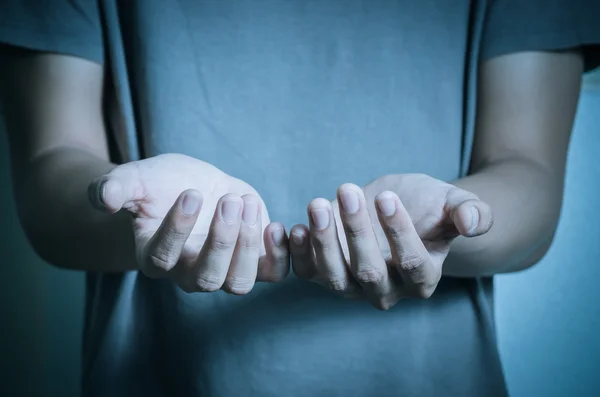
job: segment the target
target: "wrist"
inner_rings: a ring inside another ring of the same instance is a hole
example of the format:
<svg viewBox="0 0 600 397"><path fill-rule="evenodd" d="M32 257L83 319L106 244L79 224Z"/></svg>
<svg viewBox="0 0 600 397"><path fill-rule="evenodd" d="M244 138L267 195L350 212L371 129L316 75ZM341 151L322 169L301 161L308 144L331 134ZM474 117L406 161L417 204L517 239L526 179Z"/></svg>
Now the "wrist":
<svg viewBox="0 0 600 397"><path fill-rule="evenodd" d="M75 149L63 149L41 156L33 161L26 174L24 182L17 195L22 225L34 250L45 261L58 267L70 269L102 271L122 271L135 269L134 241L130 217L126 212L110 215L93 209L88 196L87 189L90 181L114 168L114 164L98 158L87 152Z"/></svg>

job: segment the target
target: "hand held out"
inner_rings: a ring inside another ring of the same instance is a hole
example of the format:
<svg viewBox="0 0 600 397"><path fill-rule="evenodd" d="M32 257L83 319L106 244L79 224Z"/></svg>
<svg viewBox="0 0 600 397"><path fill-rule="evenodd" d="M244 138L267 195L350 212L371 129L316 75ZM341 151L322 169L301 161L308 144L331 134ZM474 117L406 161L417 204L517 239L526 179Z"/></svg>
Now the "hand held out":
<svg viewBox="0 0 600 397"><path fill-rule="evenodd" d="M184 155L167 154L118 166L108 173L94 180L89 186L90 200L96 208L111 213L126 211L132 215L136 247L136 255L140 271L150 278L169 278L187 292L210 292L222 289L233 294L244 294L249 292L257 281L276 282L285 278L289 271L289 258L287 238L283 224L270 223L267 211L261 198L251 186L226 174L210 164Z"/></svg>

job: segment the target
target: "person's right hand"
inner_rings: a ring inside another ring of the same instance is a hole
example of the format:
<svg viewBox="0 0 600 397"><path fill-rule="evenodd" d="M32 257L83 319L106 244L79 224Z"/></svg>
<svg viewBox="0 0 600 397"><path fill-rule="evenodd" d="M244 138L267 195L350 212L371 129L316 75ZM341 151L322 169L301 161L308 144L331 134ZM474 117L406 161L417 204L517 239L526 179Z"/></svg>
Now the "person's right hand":
<svg viewBox="0 0 600 397"><path fill-rule="evenodd" d="M107 174L96 179L89 186L90 200L96 208L112 213L122 210L127 211L133 216L133 225L136 243L136 255L140 270L147 276L153 278L170 278L186 292L211 292L221 289L233 294L244 294L249 292L257 281L275 282L284 279L289 273L289 257L287 237L283 225L276 223L269 224L269 217L263 202L255 190L244 182L228 175L210 164L187 156L176 154L167 154L118 166Z"/></svg>

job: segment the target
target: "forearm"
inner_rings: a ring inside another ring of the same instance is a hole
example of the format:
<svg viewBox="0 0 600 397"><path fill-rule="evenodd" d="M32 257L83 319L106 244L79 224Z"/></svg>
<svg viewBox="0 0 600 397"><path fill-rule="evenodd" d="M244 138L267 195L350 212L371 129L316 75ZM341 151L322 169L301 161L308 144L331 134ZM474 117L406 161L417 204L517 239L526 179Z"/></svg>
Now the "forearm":
<svg viewBox="0 0 600 397"><path fill-rule="evenodd" d="M93 179L110 171L116 165L96 157L85 151L74 149L60 149L43 155L31 161L19 174L15 183L18 207L23 226L35 251L47 262L62 268L96 271L118 272L136 269L133 233L129 216L123 213L111 215L100 212L92 207L88 198L87 187Z"/></svg>
<svg viewBox="0 0 600 397"><path fill-rule="evenodd" d="M474 193L491 206L493 212L494 224L490 231L484 235L473 238L458 237L452 244L451 251L444 264L443 271L444 276L465 277L476 277L523 270L537 263L544 255L551 244L559 217L563 191L563 178L556 178L552 170L523 159L511 159L488 165L477 172L455 182L456 186Z"/></svg>

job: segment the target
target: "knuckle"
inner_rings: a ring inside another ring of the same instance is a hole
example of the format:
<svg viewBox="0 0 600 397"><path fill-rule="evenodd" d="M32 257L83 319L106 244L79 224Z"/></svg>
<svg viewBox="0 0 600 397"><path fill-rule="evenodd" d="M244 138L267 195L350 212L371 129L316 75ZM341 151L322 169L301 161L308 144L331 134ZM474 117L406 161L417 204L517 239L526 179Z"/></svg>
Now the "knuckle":
<svg viewBox="0 0 600 397"><path fill-rule="evenodd" d="M407 253L402 255L400 262L400 266L402 270L411 273L417 272L424 267L425 263L425 259L422 255L414 254Z"/></svg>
<svg viewBox="0 0 600 397"><path fill-rule="evenodd" d="M344 275L330 274L325 276L323 281L321 283L328 289L335 292L346 292L349 288L349 282L348 278Z"/></svg>
<svg viewBox="0 0 600 397"><path fill-rule="evenodd" d="M244 295L250 292L255 284L255 280L247 277L243 277L229 276L223 285L223 289L228 293L235 295Z"/></svg>
<svg viewBox="0 0 600 397"><path fill-rule="evenodd" d="M406 229L396 224L386 223L381 225L385 230L386 234L390 237L389 238L396 242L401 241L406 234Z"/></svg>
<svg viewBox="0 0 600 397"><path fill-rule="evenodd" d="M217 253L228 251L232 250L235 246L236 242L232 239L228 239L220 237L213 237L209 242L209 246L211 251Z"/></svg>
<svg viewBox="0 0 600 397"><path fill-rule="evenodd" d="M473 201L477 201L481 199L474 193L454 186L447 191L446 196L446 201L454 201L461 200L462 202Z"/></svg>
<svg viewBox="0 0 600 397"><path fill-rule="evenodd" d="M372 266L359 266L355 276L357 280L362 284L371 284L376 285L381 283L384 278L384 274L378 269Z"/></svg>
<svg viewBox="0 0 600 397"><path fill-rule="evenodd" d="M158 271L165 272L170 270L175 264L175 260L169 257L168 253L159 251L158 253L149 254L145 261L148 268L152 269L154 271Z"/></svg>
<svg viewBox="0 0 600 397"><path fill-rule="evenodd" d="M250 249L254 249L254 248L258 249L260 241L260 240L259 236L254 233L252 234L241 233L238 239L237 244L240 248Z"/></svg>
<svg viewBox="0 0 600 397"><path fill-rule="evenodd" d="M172 245L177 241L181 240L186 239L187 235L186 231L183 230L179 227L173 224L171 224L165 227L164 232L161 238L168 244Z"/></svg>
<svg viewBox="0 0 600 397"><path fill-rule="evenodd" d="M346 226L345 230L346 234L348 240L353 241L364 239L367 235L369 231L370 230L366 227L362 226Z"/></svg>
<svg viewBox="0 0 600 397"><path fill-rule="evenodd" d="M315 236L313 239L313 243L315 248L324 253L329 252L336 248L337 247L336 242L334 239L328 237L322 236Z"/></svg>
<svg viewBox="0 0 600 397"><path fill-rule="evenodd" d="M195 290L199 292L214 292L220 289L223 283L221 279L218 275L214 274L201 274L196 277L195 282Z"/></svg>

